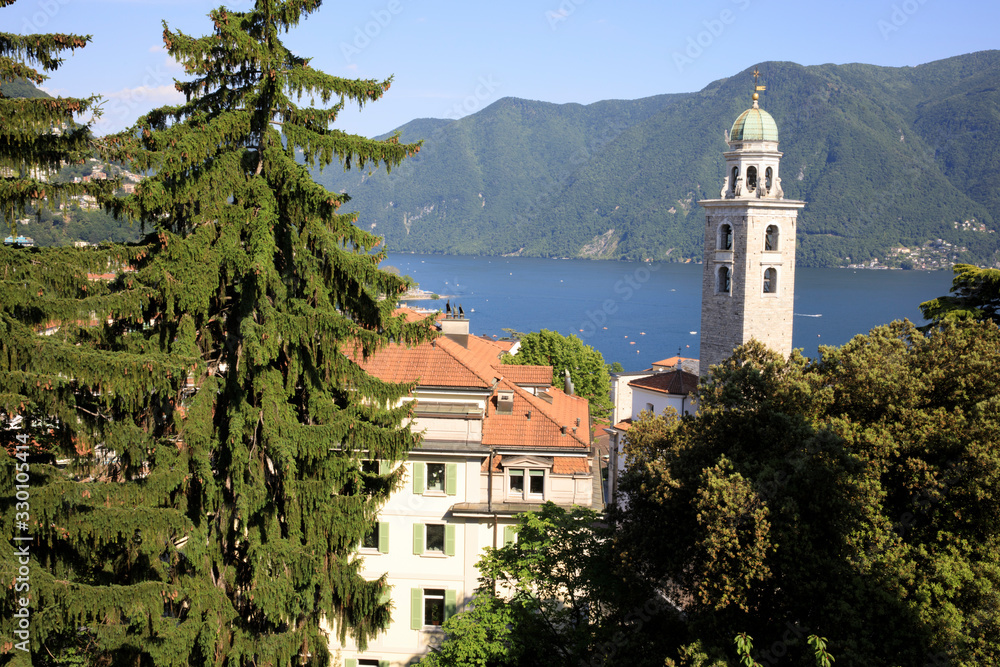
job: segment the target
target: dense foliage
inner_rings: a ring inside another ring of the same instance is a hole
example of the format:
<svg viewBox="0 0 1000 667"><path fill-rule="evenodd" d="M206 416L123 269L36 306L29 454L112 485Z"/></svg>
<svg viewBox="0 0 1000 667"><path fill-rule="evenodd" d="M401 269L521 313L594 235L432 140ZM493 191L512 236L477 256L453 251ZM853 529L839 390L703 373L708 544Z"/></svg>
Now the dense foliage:
<svg viewBox="0 0 1000 667"><path fill-rule="evenodd" d="M367 224L375 224L394 250L436 253L644 259L700 259L704 217L696 201L719 196L724 174L724 131L749 104L752 66L737 75L710 84L697 93L659 96L632 101L605 101L585 106L500 98L477 113L455 121L421 119L398 128L406 140L426 139L426 150L409 167L389 175L328 174L318 178L332 190L349 189ZM991 265L997 263L998 234L954 228L953 222L971 220L996 228L1000 118L996 113L1000 51L971 54L906 68L830 64L805 67L785 62L758 63L768 87L761 105L775 117L781 139L782 183L787 197L809 202L799 218L799 265L832 266L880 258L884 264L894 248L942 242L934 251L939 258Z"/></svg>
<svg viewBox="0 0 1000 667"><path fill-rule="evenodd" d="M953 266L954 276L950 296L944 296L922 303L920 307L924 318L931 320L933 325L945 321L970 319L987 320L1000 324L1000 270L982 268L961 264Z"/></svg>
<svg viewBox="0 0 1000 667"><path fill-rule="evenodd" d="M430 336L428 324L392 317L393 296L405 288L405 280L380 270L380 239L355 225L357 214L337 212L347 197L316 186L295 152L319 167L332 162L372 169L395 166L418 146L360 138L330 128L344 102L363 104L380 98L390 81L347 80L322 74L284 47L278 36L319 8L318 0L259 0L249 12L211 11L214 33L199 39L164 27L165 47L194 78L177 84L188 102L148 113L127 133L106 140L106 156L149 175L130 196L101 195L104 206L152 232L139 245L93 249L0 247L0 425L7 451L0 459L0 486L10 490L23 473L30 479L30 508L17 507L9 494L0 499L0 520L13 527L16 512L27 512L30 555L30 651L35 665L86 657L90 664L169 665L328 665L330 636L351 634L362 645L390 620L384 580L364 581L354 551L384 501L401 480L402 468L388 465L383 473L362 472L360 459L400 461L418 440L405 425L410 408L398 403L411 387L383 383L365 374L352 360L392 341L416 343ZM10 542L0 544L0 580L11 586L19 566ZM0 633L10 638L19 602L9 595L0 600ZM334 104L330 109L298 106L292 96L301 95ZM27 152L14 158L57 160ZM7 644L6 659L24 654ZM5 190L4 203L22 201ZM88 272L115 276L88 280Z"/></svg>
<svg viewBox="0 0 1000 667"><path fill-rule="evenodd" d="M484 667L551 665L570 667L622 664L663 664L663 658L651 653L653 639L678 622L677 615L657 592L616 559L609 531L598 513L578 506L568 510L546 502L541 511L520 515L516 541L488 553L478 562L482 580L469 610L455 615L443 624L448 638L422 661L422 667L458 667L475 664Z"/></svg>
<svg viewBox="0 0 1000 667"><path fill-rule="evenodd" d="M687 638L712 654L721 656L739 632L755 638L763 664L787 654L790 664L812 664L806 633L825 636L839 666L951 664L969 667L1000 662L1000 331L993 322L943 323L924 335L906 321L880 327L840 348L821 348L821 359L811 364L797 354L786 360L753 342L736 350L698 393L699 413L691 418L647 417L628 433L628 470L621 483L628 505L617 517L620 558L663 587L671 599L685 607Z"/></svg>
<svg viewBox="0 0 1000 667"><path fill-rule="evenodd" d="M591 346L585 344L576 335L564 336L557 332L544 329L538 332L525 333L508 330L521 343L517 355L505 355L502 359L503 363L514 364L551 366L553 370L553 385L564 387L566 370L570 375L574 393L588 400L591 416L598 419L606 419L613 407L610 397L610 366L606 364L601 353Z"/></svg>

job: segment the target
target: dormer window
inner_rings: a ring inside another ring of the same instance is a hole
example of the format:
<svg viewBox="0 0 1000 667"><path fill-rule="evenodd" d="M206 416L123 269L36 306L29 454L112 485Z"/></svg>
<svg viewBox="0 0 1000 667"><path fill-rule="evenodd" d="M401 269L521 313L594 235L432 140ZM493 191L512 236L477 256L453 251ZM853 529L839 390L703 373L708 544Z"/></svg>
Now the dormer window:
<svg viewBox="0 0 1000 667"><path fill-rule="evenodd" d="M508 500L532 500L537 501L543 499L545 488L545 469L509 468L508 473L509 482L508 491Z"/></svg>

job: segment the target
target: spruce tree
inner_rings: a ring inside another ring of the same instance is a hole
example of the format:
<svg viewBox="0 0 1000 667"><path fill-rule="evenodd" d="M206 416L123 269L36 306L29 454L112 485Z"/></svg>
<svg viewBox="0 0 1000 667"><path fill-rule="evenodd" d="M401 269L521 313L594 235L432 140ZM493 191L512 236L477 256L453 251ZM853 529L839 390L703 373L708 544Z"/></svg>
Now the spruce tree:
<svg viewBox="0 0 1000 667"><path fill-rule="evenodd" d="M17 234L16 219L30 207L65 201L69 195L110 193L115 183L53 183L51 177L68 161L78 161L93 152L89 124L77 122L79 116L98 107L99 98L95 96L84 98L7 98L0 91L0 212L10 227L12 233ZM39 85L48 78L45 72L57 69L64 61L60 53L85 47L91 36L71 34L44 34L22 35L0 32L0 83L26 81ZM10 6L15 0L0 0L0 8Z"/></svg>
<svg viewBox="0 0 1000 667"><path fill-rule="evenodd" d="M106 208L151 230L142 244L64 252L67 270L38 272L39 249L5 249L0 392L11 449L17 436L31 441L31 612L30 648L38 662L84 650L92 662L141 665L248 665L329 664L327 626L364 644L389 622L385 580L363 581L355 550L388 495L402 480L400 462L418 439L407 429L409 385L386 384L366 375L353 360L391 342L418 343L431 335L426 322L408 323L391 312L405 281L380 269L380 239L354 225L356 215L337 211L349 198L314 184L305 165L390 168L419 147L353 136L330 128L343 104L375 101L390 81L347 80L320 73L285 48L277 37L319 8L318 0L259 0L251 11L213 10L214 33L198 39L164 27L164 44L194 78L177 84L187 102L147 113L130 131L105 140L106 156L150 174L129 197L101 196ZM17 459L7 456L0 474L0 484L13 489ZM13 555L4 553L0 573L10 582ZM1 501L6 526L13 522L13 502ZM303 96L313 98L333 107L298 106ZM86 279L98 269L116 274L109 280ZM376 469L360 464L369 458L391 463ZM49 338L37 334L42 325L59 326ZM16 609L5 599L0 615L8 619Z"/></svg>

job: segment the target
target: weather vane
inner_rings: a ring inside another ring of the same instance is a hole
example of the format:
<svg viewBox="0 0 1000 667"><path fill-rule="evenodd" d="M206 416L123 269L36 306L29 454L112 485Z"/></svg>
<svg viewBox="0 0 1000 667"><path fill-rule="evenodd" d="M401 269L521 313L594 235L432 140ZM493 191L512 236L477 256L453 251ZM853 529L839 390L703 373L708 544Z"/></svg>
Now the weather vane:
<svg viewBox="0 0 1000 667"><path fill-rule="evenodd" d="M755 85L755 91L762 91L766 90L766 86L762 85L759 85L759 81L760 75L759 69L755 68L752 74L754 79Z"/></svg>

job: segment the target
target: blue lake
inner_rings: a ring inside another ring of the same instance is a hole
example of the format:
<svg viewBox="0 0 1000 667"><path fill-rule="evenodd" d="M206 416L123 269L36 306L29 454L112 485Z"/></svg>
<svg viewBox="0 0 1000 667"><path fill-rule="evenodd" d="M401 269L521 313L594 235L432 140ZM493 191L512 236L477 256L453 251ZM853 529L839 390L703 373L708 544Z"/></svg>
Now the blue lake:
<svg viewBox="0 0 1000 667"><path fill-rule="evenodd" d="M401 254L390 254L386 263L413 277L426 290L451 297L452 306L462 305L474 334L504 336L504 327L524 332L545 329L576 335L600 351L607 362L619 361L628 371L645 369L654 361L678 354L697 358L700 344L701 266L692 264L612 262L606 261ZM923 324L919 303L948 293L953 275L947 271L934 272L797 268L793 344L808 356L817 356L818 345L840 345L876 326L904 318ZM415 306L444 309L446 299L411 302Z"/></svg>

